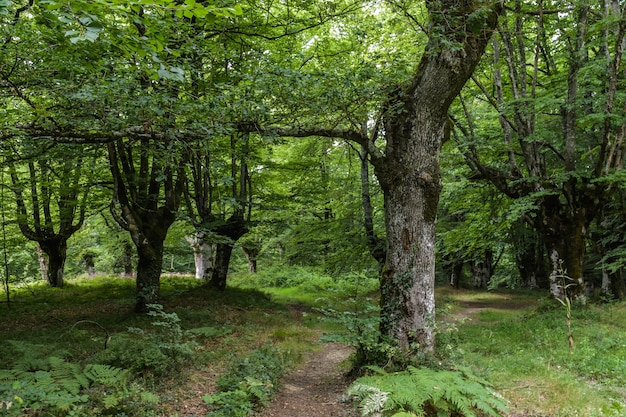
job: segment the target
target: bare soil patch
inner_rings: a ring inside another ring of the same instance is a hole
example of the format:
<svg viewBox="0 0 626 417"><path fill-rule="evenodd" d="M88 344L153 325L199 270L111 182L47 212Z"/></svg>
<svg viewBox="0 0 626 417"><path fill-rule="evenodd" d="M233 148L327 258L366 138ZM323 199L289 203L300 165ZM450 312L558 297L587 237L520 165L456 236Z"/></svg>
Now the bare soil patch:
<svg viewBox="0 0 626 417"><path fill-rule="evenodd" d="M350 348L338 343L328 343L323 345L321 350L312 354L303 365L285 378L282 387L271 404L258 414L262 417L355 417L359 415L352 405L342 401L342 397L350 382L345 376L346 370L342 365L352 352Z"/></svg>

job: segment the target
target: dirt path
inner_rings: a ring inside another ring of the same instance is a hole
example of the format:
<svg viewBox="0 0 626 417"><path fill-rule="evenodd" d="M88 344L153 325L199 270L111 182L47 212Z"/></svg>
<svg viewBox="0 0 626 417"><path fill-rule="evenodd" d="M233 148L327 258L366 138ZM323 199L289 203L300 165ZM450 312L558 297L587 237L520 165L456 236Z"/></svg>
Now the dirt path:
<svg viewBox="0 0 626 417"><path fill-rule="evenodd" d="M284 379L282 388L268 407L258 414L262 417L358 417L358 413L351 405L342 402L342 396L350 382L344 378L345 368L341 368L341 363L347 359L352 352L350 348L338 343L328 343L323 345L321 350L312 354L302 366Z"/></svg>

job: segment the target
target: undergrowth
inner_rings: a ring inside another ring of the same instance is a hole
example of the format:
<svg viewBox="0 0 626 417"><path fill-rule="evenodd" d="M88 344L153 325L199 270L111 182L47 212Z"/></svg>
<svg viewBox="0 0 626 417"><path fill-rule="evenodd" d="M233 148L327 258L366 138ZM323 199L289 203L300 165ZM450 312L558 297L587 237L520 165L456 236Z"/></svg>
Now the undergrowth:
<svg viewBox="0 0 626 417"><path fill-rule="evenodd" d="M23 354L13 365L11 369L0 370L0 415L9 416L43 415L48 416L124 416L141 415L145 417L156 415L155 408L159 400L158 396L146 390L138 384L132 382L128 370L101 364L88 364L84 366L70 362L60 356L47 356L46 347L12 341L11 343Z"/></svg>
<svg viewBox="0 0 626 417"><path fill-rule="evenodd" d="M467 371L437 370L424 367L420 368L409 366L405 372L388 373L381 368L373 367L369 369L376 371L374 375L362 377L350 386L346 394L359 402L362 417L441 417L445 416L466 417L488 416L493 417L501 417L507 410L507 402L486 383Z"/></svg>
<svg viewBox="0 0 626 417"><path fill-rule="evenodd" d="M288 365L287 357L285 353L269 345L265 345L255 350L249 355L234 362L224 374L217 379L216 386L217 392L211 395L206 395L201 398L209 405L210 410L206 417L244 417L252 414L267 403L273 396Z"/></svg>

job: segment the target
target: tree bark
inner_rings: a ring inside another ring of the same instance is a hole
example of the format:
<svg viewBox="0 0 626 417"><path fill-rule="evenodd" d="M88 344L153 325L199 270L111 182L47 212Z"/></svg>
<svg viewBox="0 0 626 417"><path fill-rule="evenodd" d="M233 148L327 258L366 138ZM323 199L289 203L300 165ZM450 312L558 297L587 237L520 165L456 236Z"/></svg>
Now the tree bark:
<svg viewBox="0 0 626 417"><path fill-rule="evenodd" d="M135 311L138 313L144 313L149 311L149 304L153 304L158 303L160 291L160 277L162 269L163 255L164 246L163 245L164 240L155 239L151 242L145 239L136 243L138 256L136 286L136 298Z"/></svg>
<svg viewBox="0 0 626 417"><path fill-rule="evenodd" d="M403 350L413 350L417 347L427 353L433 353L435 348L434 320L435 316L434 284L435 270L435 232L437 208L441 189L441 179L439 157L442 144L449 136L448 109L479 62L498 19L501 6L496 6L485 15L478 30L470 29L470 16L475 17L476 5L471 1L427 3L433 27L441 30L436 34L432 33L415 75L409 86L400 89L390 98L384 122L386 142L385 154L381 155L370 142L368 150L384 194L387 244L386 264L381 277L381 333ZM447 46L452 42L456 47Z"/></svg>
<svg viewBox="0 0 626 417"><path fill-rule="evenodd" d="M48 261L46 256L43 251L39 242L37 242L36 249L38 261L39 266L42 280L44 281L48 281Z"/></svg>
<svg viewBox="0 0 626 417"><path fill-rule="evenodd" d="M49 284L54 287L63 287L64 283L64 269L67 252L67 239L55 239L53 240L40 241L39 244L47 259L47 267L46 276Z"/></svg>
<svg viewBox="0 0 626 417"><path fill-rule="evenodd" d="M233 216L223 224L213 229L214 232L220 236L229 239L225 242L218 242L216 250L215 267L208 285L220 291L224 291L226 287L229 264L235 242L248 231L245 220L239 216Z"/></svg>
<svg viewBox="0 0 626 417"><path fill-rule="evenodd" d="M384 240L378 237L374 230L373 210L371 201L370 188L370 176L368 156L366 147L361 145L360 155L359 153L360 163L361 191L361 197L364 219L364 224L365 232L368 248L372 257L377 261L381 270L384 266L386 257Z"/></svg>
<svg viewBox="0 0 626 417"><path fill-rule="evenodd" d="M213 273L215 266L216 249L217 245L215 243L207 242L205 233L199 232L192 236L188 236L186 239L192 248L194 253L195 277L204 281L209 281Z"/></svg>

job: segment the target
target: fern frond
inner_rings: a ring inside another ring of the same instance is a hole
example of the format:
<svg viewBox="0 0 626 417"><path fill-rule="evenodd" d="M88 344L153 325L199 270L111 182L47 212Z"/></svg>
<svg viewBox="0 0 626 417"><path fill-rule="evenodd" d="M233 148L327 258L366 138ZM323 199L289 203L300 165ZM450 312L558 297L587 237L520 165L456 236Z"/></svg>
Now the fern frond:
<svg viewBox="0 0 626 417"><path fill-rule="evenodd" d="M388 398L388 393L381 390L375 387L357 383L350 386L346 393L348 396L353 398L359 402L359 407L361 410L362 417L379 417L381 416Z"/></svg>
<svg viewBox="0 0 626 417"><path fill-rule="evenodd" d="M88 364L83 371L84 375L93 383L97 385L103 385L109 387L114 387L126 384L129 373L129 370L115 367L114 366L99 364Z"/></svg>
<svg viewBox="0 0 626 417"><path fill-rule="evenodd" d="M490 417L502 417L506 412L506 401L489 387L482 384L476 376L457 371L445 371L422 368L408 367L407 371L391 374L387 373L359 378L353 386L357 397L361 399L361 405L368 404L368 391L363 385L388 394L384 408L385 412L398 413L412 413L417 416L434 415L448 416L453 415L463 417L477 417L479 411Z"/></svg>

